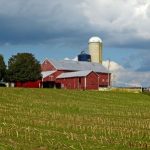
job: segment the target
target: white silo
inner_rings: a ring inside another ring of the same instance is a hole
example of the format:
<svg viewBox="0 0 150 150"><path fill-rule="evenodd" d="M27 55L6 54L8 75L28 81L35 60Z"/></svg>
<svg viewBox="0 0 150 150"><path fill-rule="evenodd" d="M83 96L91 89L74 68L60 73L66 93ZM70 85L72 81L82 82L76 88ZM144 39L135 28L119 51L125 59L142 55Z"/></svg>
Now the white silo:
<svg viewBox="0 0 150 150"><path fill-rule="evenodd" d="M89 53L91 56L91 62L94 62L102 64L102 40L98 37L91 37L89 40Z"/></svg>

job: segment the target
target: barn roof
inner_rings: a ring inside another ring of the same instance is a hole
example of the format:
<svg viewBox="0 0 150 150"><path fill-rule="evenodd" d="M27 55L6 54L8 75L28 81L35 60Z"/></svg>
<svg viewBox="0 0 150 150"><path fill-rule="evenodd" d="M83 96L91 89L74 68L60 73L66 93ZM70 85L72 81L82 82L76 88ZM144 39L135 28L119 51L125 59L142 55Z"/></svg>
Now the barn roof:
<svg viewBox="0 0 150 150"><path fill-rule="evenodd" d="M72 70L76 71L80 71L91 70L95 72L108 73L108 70L102 65L98 63L88 62L79 61L67 60L58 61L54 60L49 60L52 64L57 70L69 70L74 71Z"/></svg>
<svg viewBox="0 0 150 150"><path fill-rule="evenodd" d="M43 78L44 78L54 73L55 72L57 71L44 71L42 72L41 73Z"/></svg>
<svg viewBox="0 0 150 150"><path fill-rule="evenodd" d="M86 70L88 71L79 71L67 73L63 73L57 77L57 79L64 78L78 77L84 77L91 73L93 71L90 70Z"/></svg>

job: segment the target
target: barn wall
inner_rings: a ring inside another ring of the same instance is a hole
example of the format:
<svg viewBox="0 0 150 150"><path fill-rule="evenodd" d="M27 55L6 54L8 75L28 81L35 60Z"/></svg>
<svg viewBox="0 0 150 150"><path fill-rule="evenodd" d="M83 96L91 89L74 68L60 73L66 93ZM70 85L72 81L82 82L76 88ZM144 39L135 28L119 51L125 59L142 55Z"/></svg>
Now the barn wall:
<svg viewBox="0 0 150 150"><path fill-rule="evenodd" d="M61 84L62 86L62 88L67 89L80 89L81 87L79 85L79 79L77 78L66 78L62 79L57 79L56 82Z"/></svg>
<svg viewBox="0 0 150 150"><path fill-rule="evenodd" d="M75 72L72 70L73 71L62 70L58 70L50 76L47 77L43 79L43 82L51 81L55 81L57 83L58 81L64 85L64 88L75 89L84 89L85 85L85 81L83 76L81 79L78 78L79 77L73 78L69 78L64 80L60 79L59 80L57 79L56 81L57 75L58 77L61 73L70 72ZM97 74L93 72L91 74L87 76L86 83L87 81L87 87L85 88L90 89L98 89L98 84L99 86L100 87L107 87L108 85L108 74L106 73L97 73ZM43 71L47 71L56 70L56 68L49 62L50 61L46 59L41 65L41 70ZM81 82L79 85L79 81L80 79L81 81ZM109 74L110 78L111 78L111 74ZM110 81L111 81L110 79L109 84L110 86ZM99 75L98 76L98 77L95 76Z"/></svg>
<svg viewBox="0 0 150 150"><path fill-rule="evenodd" d="M99 88L98 81L98 75L96 73L92 72L86 77L86 84L87 82L86 89L90 90L94 89L92 90L97 90Z"/></svg>
<svg viewBox="0 0 150 150"><path fill-rule="evenodd" d="M106 73L98 73L99 77L99 86L102 87L107 87L108 85L108 74ZM109 79L110 77L109 84L110 85L111 78L111 74L109 74Z"/></svg>
<svg viewBox="0 0 150 150"><path fill-rule="evenodd" d="M51 81L55 81L57 76L64 72L65 71L61 71L57 70L59 71L54 72L52 75L48 76L42 80L44 81L42 82Z"/></svg>
<svg viewBox="0 0 150 150"><path fill-rule="evenodd" d="M55 81L58 76L63 73L70 72L74 72L72 71L62 70L58 70L55 72L49 76L48 76L42 80L45 82L48 81Z"/></svg>
<svg viewBox="0 0 150 150"><path fill-rule="evenodd" d="M57 79L56 82L61 84L62 85L64 89L81 89L85 90L83 89L92 90L97 90L98 88L98 75L95 73L94 72L90 73L87 77L75 77L71 78ZM86 86L85 83L85 79L86 81Z"/></svg>
<svg viewBox="0 0 150 150"><path fill-rule="evenodd" d="M106 73L99 73L97 76L97 74L93 72L86 77L86 81L87 85L86 84L86 89L98 89L98 84L99 86L100 87L107 87L108 85L108 74ZM75 87L77 88L75 89L84 89L85 87L85 77L82 77L81 79L81 83L79 86L79 78L76 77L76 79L72 78L69 78L65 79L64 83L62 84L66 85L66 89L68 87L72 89ZM60 79L59 82L63 82L62 80L64 79ZM111 79L111 74L109 74L110 76ZM109 84L110 86L110 81ZM99 76L99 80L98 78ZM58 79L57 80L58 82Z"/></svg>
<svg viewBox="0 0 150 150"><path fill-rule="evenodd" d="M15 83L15 87L19 87L28 88L39 88L39 84L41 88L41 81L39 80L40 81L35 81L21 82L17 82Z"/></svg>
<svg viewBox="0 0 150 150"><path fill-rule="evenodd" d="M80 79L81 79L80 89L86 90L84 89L86 89L85 84L85 77L81 77Z"/></svg>
<svg viewBox="0 0 150 150"><path fill-rule="evenodd" d="M47 71L56 70L56 68L46 59L41 65L41 71Z"/></svg>

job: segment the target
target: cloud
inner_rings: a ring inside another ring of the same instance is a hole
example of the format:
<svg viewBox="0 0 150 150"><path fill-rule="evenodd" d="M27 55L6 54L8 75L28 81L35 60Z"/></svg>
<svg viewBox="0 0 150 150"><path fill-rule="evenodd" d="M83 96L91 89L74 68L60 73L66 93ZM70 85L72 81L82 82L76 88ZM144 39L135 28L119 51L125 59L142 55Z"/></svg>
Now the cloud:
<svg viewBox="0 0 150 150"><path fill-rule="evenodd" d="M71 59L67 57L63 59L65 60L69 60L78 61L78 57L77 56L72 59Z"/></svg>
<svg viewBox="0 0 150 150"><path fill-rule="evenodd" d="M104 62L103 60L103 66L108 69L109 67L109 70L112 74L111 78L112 84L112 86L116 86L129 87L142 87L140 86L146 87L150 87L150 71L132 71L125 68L121 65L114 61L105 60ZM76 57L72 59L68 58L67 56L66 58L63 59L65 60L69 60L78 61Z"/></svg>
<svg viewBox="0 0 150 150"><path fill-rule="evenodd" d="M140 72L142 71L132 71L125 68L119 64L113 61L110 61L110 71L112 74L112 85L115 86L124 86L139 87L143 86L146 87L150 87L150 71ZM105 61L103 61L103 65L107 68L108 68L109 61L107 60Z"/></svg>
<svg viewBox="0 0 150 150"><path fill-rule="evenodd" d="M63 36L63 39L67 41L66 38L72 40L73 36L75 38L80 35L83 29L87 26L86 22L86 18L80 13L80 8L78 4L78 1L74 2L73 0L66 0L62 2L61 0L53 1L55 0L45 0L44 2L40 0L26 0L28 1L20 0L14 0L12 4L12 0L3 1L5 0L0 0L0 33L1 31L0 39L1 43L10 43L14 44L27 43L27 44L32 43L40 43L52 41L56 39L57 42L58 38L60 40Z"/></svg>
<svg viewBox="0 0 150 150"><path fill-rule="evenodd" d="M108 69L108 67L110 71L124 71L125 70L124 67L113 61L106 60L108 61L103 61L103 65L106 66L104 67Z"/></svg>
<svg viewBox="0 0 150 150"><path fill-rule="evenodd" d="M93 1L87 0L84 4L84 9L83 9L85 14L88 18L91 25L95 28L107 33L108 44L117 46L122 47L120 46L135 47L139 47L140 45L144 46L143 42L148 46L146 47L150 47L150 45L148 41L150 40L150 27L149 29L150 23L149 12L150 3L149 3L145 0L142 2L138 0L131 0L133 1L127 0L115 0L117 1L111 0L107 0L109 1L103 0L95 0L93 4ZM136 44L139 43L141 44Z"/></svg>
<svg viewBox="0 0 150 150"><path fill-rule="evenodd" d="M116 48L121 51L125 51L130 48L132 51L139 51L136 55L131 55L130 58L126 58L125 66L132 68L134 63L134 69L139 72L143 72L150 71L150 66L149 68L150 60L150 41L150 2L146 0L93 0L95 1L87 0L43 0L45 1L37 0L12 0L0 0L0 46L5 49L8 44L10 48L17 45L32 45L37 46L35 49L40 48L37 45L43 45L47 47L55 50L62 49L62 51L67 49L67 53L71 49L82 49L83 47L87 47L87 40L93 35L99 36L103 39L105 48ZM119 70L125 69L124 67L114 62L113 67ZM132 77L134 75L130 73Z"/></svg>
<svg viewBox="0 0 150 150"><path fill-rule="evenodd" d="M29 44L46 43L56 42L58 41L65 44L71 42L76 41L76 44L80 44L84 42L83 38L84 39L88 39L91 35L96 34L100 36L104 39L106 46L117 47L124 47L141 48L148 49L150 46L149 39L150 41L150 3L146 0L106 0L93 0L95 1L87 0L77 1L71 0L44 0L44 2L40 0L12 0L0 0L0 34L0 43L3 44L7 43L16 44Z"/></svg>

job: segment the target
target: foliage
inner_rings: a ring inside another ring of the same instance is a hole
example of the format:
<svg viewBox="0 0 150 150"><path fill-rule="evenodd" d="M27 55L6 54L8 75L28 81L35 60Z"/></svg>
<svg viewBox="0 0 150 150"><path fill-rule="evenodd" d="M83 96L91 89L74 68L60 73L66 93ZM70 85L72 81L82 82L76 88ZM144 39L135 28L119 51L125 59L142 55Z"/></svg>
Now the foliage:
<svg viewBox="0 0 150 150"><path fill-rule="evenodd" d="M33 55L29 53L18 53L17 55L13 55L9 60L8 63L7 80L12 82L17 81L25 82L26 81L35 81L41 78L41 69L39 61L37 61Z"/></svg>
<svg viewBox="0 0 150 150"><path fill-rule="evenodd" d="M11 89L0 88L0 149L6 150L8 149L37 150L39 149L46 150L50 149L55 150L96 150L103 149L110 150L145 149L150 149L150 110L149 112L150 104L150 100L149 96L141 94L109 92L87 91L58 90L42 89Z"/></svg>
<svg viewBox="0 0 150 150"><path fill-rule="evenodd" d="M6 67L3 56L0 54L0 82L3 78L4 79L6 72Z"/></svg>

